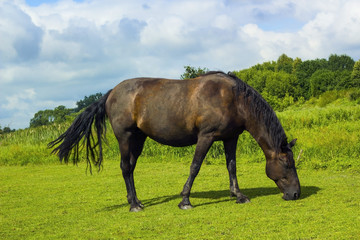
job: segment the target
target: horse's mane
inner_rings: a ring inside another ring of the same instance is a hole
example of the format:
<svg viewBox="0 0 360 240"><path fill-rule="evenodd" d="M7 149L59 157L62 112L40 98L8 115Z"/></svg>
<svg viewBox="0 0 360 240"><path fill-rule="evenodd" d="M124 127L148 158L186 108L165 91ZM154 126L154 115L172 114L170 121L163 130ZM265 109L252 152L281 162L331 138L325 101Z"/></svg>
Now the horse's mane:
<svg viewBox="0 0 360 240"><path fill-rule="evenodd" d="M211 71L201 75L204 76L215 74L219 74L231 79L236 83L235 91L236 95L243 95L244 97L245 103L247 103L252 114L254 116L261 122L263 122L269 134L273 141L274 145L277 149L281 149L282 146L287 144L287 138L283 128L273 109L271 107L257 91L237 77L234 73L230 72L227 74L221 71ZM248 101L249 98L252 101Z"/></svg>

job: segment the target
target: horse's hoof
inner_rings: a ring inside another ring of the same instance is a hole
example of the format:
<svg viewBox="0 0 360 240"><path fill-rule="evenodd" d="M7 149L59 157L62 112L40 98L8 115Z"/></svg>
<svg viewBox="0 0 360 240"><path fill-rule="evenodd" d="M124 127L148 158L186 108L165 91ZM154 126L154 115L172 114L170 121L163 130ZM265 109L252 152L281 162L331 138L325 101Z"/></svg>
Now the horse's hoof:
<svg viewBox="0 0 360 240"><path fill-rule="evenodd" d="M143 208L139 206L135 206L137 207L132 207L130 208L130 212L139 212L143 210Z"/></svg>
<svg viewBox="0 0 360 240"><path fill-rule="evenodd" d="M191 205L185 205L179 204L178 207L183 210L191 209L194 207Z"/></svg>
<svg viewBox="0 0 360 240"><path fill-rule="evenodd" d="M240 203L241 204L246 203L250 203L250 200L246 197L240 197L242 198L237 198L237 199L236 203Z"/></svg>

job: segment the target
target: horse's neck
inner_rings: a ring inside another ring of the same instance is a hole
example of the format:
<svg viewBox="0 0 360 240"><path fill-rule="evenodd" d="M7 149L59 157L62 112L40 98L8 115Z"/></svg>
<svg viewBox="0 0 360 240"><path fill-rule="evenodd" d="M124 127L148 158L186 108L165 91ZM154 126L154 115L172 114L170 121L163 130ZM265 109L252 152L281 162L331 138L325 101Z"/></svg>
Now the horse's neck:
<svg viewBox="0 0 360 240"><path fill-rule="evenodd" d="M271 157L271 156L276 150L275 142L269 131L268 126L261 120L253 116L252 116L247 119L246 124L246 130L249 132L259 145L263 151L266 157L266 158Z"/></svg>
<svg viewBox="0 0 360 240"><path fill-rule="evenodd" d="M264 99L254 90L249 87L249 89L245 90L244 93L239 95L238 102L240 111L242 116L245 116L245 127L248 132L252 135L264 152L267 158L271 156L273 153L278 151L282 141L286 139L285 133L275 113Z"/></svg>
<svg viewBox="0 0 360 240"><path fill-rule="evenodd" d="M247 130L253 137L259 145L263 151L267 158L270 154L271 156L271 152L274 152L273 142L271 140L268 133L264 127L257 124L254 123L256 122L252 122L251 121L250 126L247 127Z"/></svg>

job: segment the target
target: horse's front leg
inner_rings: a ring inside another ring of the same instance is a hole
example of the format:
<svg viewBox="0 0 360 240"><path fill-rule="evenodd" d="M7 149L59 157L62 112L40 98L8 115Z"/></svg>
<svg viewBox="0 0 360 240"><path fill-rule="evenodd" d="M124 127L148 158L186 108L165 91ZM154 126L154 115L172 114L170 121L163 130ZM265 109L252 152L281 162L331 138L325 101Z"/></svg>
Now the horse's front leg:
<svg viewBox="0 0 360 240"><path fill-rule="evenodd" d="M190 174L185 184L181 193L181 195L183 198L179 205L178 205L180 209L188 209L192 208L192 206L189 199L191 189L196 176L198 174L203 161L207 153L213 142L213 137L207 136L203 136L198 138L198 140L193 160L190 169Z"/></svg>
<svg viewBox="0 0 360 240"><path fill-rule="evenodd" d="M237 203L245 203L250 202L249 198L240 192L240 191L237 179L236 170L236 149L238 137L234 139L228 140L223 142L225 151L227 168L229 173L230 187L231 196L236 196L237 198Z"/></svg>

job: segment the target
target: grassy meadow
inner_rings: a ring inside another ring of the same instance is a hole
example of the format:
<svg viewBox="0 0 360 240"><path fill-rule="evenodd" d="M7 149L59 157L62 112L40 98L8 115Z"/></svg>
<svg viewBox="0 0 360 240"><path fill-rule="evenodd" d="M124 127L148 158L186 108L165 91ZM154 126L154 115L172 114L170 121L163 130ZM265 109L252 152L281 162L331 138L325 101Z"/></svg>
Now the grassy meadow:
<svg viewBox="0 0 360 240"><path fill-rule="evenodd" d="M236 198L229 198L228 177L221 143L214 143L194 184L191 200L195 208L187 211L178 209L177 204L181 201L180 192L187 178L194 147L176 148L160 145L148 139L135 171L135 181L139 198L145 205L144 211L137 213L129 213L129 207L126 200L126 191L119 167L119 150L110 126L107 133L108 144L104 150L104 169L99 173L89 174L86 170L86 163L80 163L78 167L62 165L46 146L48 142L54 139L64 132L71 123L38 127L18 131L0 136L0 239L230 239L360 239L360 201L357 193L360 188L360 109L359 101L353 101L345 96L333 99L325 96L300 104L296 104L277 114L289 139L298 138L294 151L295 158L302 152L299 159L296 163L302 188L302 197L296 201L284 201L275 185L265 174L265 160L261 150L249 134L245 132L239 139L237 152L238 162L238 176L240 187L251 200L249 204L235 204Z"/></svg>
<svg viewBox="0 0 360 240"><path fill-rule="evenodd" d="M130 213L126 198L126 191L117 162L109 160L100 174L85 175L86 164L81 164L77 167L62 165L4 166L0 168L0 205L0 239L357 239L360 235L360 202L357 191L360 187L360 176L349 171L315 170L300 169L298 173L302 186L302 197L295 201L284 201L274 183L266 177L263 163L239 164L238 173L240 188L252 201L247 204L235 204L236 199L229 197L227 170L224 165L204 165L195 181L191 198L194 208L190 210L180 210L176 205L182 200L179 194L188 175L189 164L179 163L139 163L135 172L135 181L139 197L145 205L144 211L137 213Z"/></svg>

